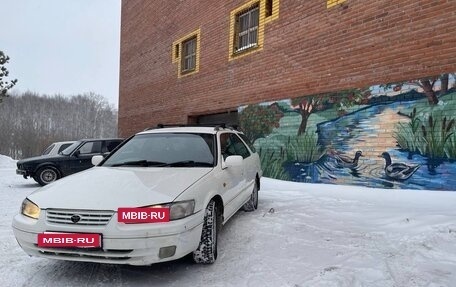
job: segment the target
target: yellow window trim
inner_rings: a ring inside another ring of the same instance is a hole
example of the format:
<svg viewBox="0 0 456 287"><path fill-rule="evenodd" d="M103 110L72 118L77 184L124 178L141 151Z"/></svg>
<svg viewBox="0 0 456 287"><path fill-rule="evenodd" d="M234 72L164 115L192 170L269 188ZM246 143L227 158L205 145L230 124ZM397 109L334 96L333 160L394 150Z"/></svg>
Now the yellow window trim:
<svg viewBox="0 0 456 287"><path fill-rule="evenodd" d="M278 19L279 15L279 0L273 0L272 12L271 16L266 17L266 0L252 0L240 6L230 12L230 19L229 42L229 61L243 57L262 50L264 41L264 28L265 24L277 19ZM236 16L241 12L255 5L259 5L259 12L258 35L258 39L256 47L250 48L244 52L234 52L235 30L235 26Z"/></svg>
<svg viewBox="0 0 456 287"><path fill-rule="evenodd" d="M347 0L327 0L327 7L328 9L332 7L342 3L346 1Z"/></svg>
<svg viewBox="0 0 456 287"><path fill-rule="evenodd" d="M268 17L265 17L265 24L269 23L270 22L279 18L279 9L280 3L279 5L280 0L273 0L272 3L272 15ZM266 4L266 0L264 0L264 7ZM266 14L266 9L265 12Z"/></svg>
<svg viewBox="0 0 456 287"><path fill-rule="evenodd" d="M179 78L191 75L196 73L199 72L200 60L200 46L201 36L200 28L198 28L198 29L188 34L173 42L172 47L172 63L177 63L178 69L178 78ZM196 37L196 46L197 44L196 51L196 58L195 69L192 71L184 73L182 73L181 67L182 63L181 59L182 53L182 43L194 37ZM178 52L178 56L176 58L176 56L177 51Z"/></svg>

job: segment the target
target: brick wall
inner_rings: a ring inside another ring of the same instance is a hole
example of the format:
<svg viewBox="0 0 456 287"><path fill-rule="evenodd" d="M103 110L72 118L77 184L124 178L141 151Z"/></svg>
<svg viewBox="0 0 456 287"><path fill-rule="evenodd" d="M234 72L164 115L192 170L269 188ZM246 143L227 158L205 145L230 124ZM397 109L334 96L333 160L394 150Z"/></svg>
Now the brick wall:
<svg viewBox="0 0 456 287"><path fill-rule="evenodd" d="M427 0L383 0L371 1L349 0L340 5L327 9L326 2L321 0L301 1L280 0L280 17L265 26L263 50L233 61L228 61L230 12L247 1L199 1L195 0L141 1L128 0L122 3L121 59L120 82L119 123L120 135L125 136L159 122L174 123L186 122L188 115L206 114L235 108L241 105L268 100L274 100L368 85L417 78L456 70L456 0L431 1ZM201 28L201 47L200 70L197 74L178 79L176 65L171 62L172 42L197 29Z"/></svg>

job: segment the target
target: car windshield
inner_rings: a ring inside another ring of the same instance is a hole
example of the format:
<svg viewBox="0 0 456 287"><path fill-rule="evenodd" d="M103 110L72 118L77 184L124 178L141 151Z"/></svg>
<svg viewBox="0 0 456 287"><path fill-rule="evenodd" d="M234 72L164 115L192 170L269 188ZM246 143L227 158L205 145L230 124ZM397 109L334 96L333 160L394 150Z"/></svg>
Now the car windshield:
<svg viewBox="0 0 456 287"><path fill-rule="evenodd" d="M120 166L174 167L213 167L215 164L215 155L214 135L210 134L196 133L155 133L147 134L137 135L130 140L121 147L104 162L103 166L109 166L113 167Z"/></svg>
<svg viewBox="0 0 456 287"><path fill-rule="evenodd" d="M65 155L69 155L79 146L81 142L79 141L76 142L72 144L61 152L60 153L60 154Z"/></svg>

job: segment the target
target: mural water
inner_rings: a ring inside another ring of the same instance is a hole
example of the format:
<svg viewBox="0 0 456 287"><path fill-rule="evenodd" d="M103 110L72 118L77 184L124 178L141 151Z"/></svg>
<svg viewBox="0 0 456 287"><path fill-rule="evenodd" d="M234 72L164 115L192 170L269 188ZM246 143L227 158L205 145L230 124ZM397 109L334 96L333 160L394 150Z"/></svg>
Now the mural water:
<svg viewBox="0 0 456 287"><path fill-rule="evenodd" d="M373 187L425 189L435 189L452 190L456 185L456 163L442 161L436 168L434 162L430 162L429 158L416 154L411 154L396 147L396 140L393 136L394 122L404 122L409 119L398 114L414 102L401 102L382 105L376 105L350 114L333 121L319 124L319 139L323 146L335 149L349 155L355 155L357 147L362 147L362 157L360 157L357 165L348 167L339 165L336 156L327 156L315 164L317 172L313 172L313 182L334 183L344 183L349 182L355 185L368 185ZM403 163L411 167L410 173L415 165L420 167L408 178L392 177L385 170L385 159L379 157L384 151L389 153L393 163Z"/></svg>
<svg viewBox="0 0 456 287"><path fill-rule="evenodd" d="M267 176L293 181L319 183L346 184L385 188L427 189L438 190L456 190L456 82L453 74L432 80L432 90L422 90L429 79L416 80L405 83L375 86L361 89L355 89L328 94L311 96L251 106L240 110L240 122L246 133L260 151L263 165Z"/></svg>

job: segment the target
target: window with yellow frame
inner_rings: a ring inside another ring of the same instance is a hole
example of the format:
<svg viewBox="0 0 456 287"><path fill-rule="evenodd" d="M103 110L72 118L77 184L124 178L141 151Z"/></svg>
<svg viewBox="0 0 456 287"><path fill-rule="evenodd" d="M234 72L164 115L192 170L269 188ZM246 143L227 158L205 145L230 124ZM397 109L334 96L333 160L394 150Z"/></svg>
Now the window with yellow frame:
<svg viewBox="0 0 456 287"><path fill-rule="evenodd" d="M200 44L200 29L186 35L178 40L173 42L172 51L172 62L177 64L178 68L178 77L187 76L199 72Z"/></svg>
<svg viewBox="0 0 456 287"><path fill-rule="evenodd" d="M231 60L261 50L263 47L264 33L264 25L269 22L278 18L279 14L279 0L252 0L231 11L230 16L230 28L229 51L229 60Z"/></svg>
<svg viewBox="0 0 456 287"><path fill-rule="evenodd" d="M342 3L346 1L347 0L327 0L327 8L330 8L337 5Z"/></svg>

